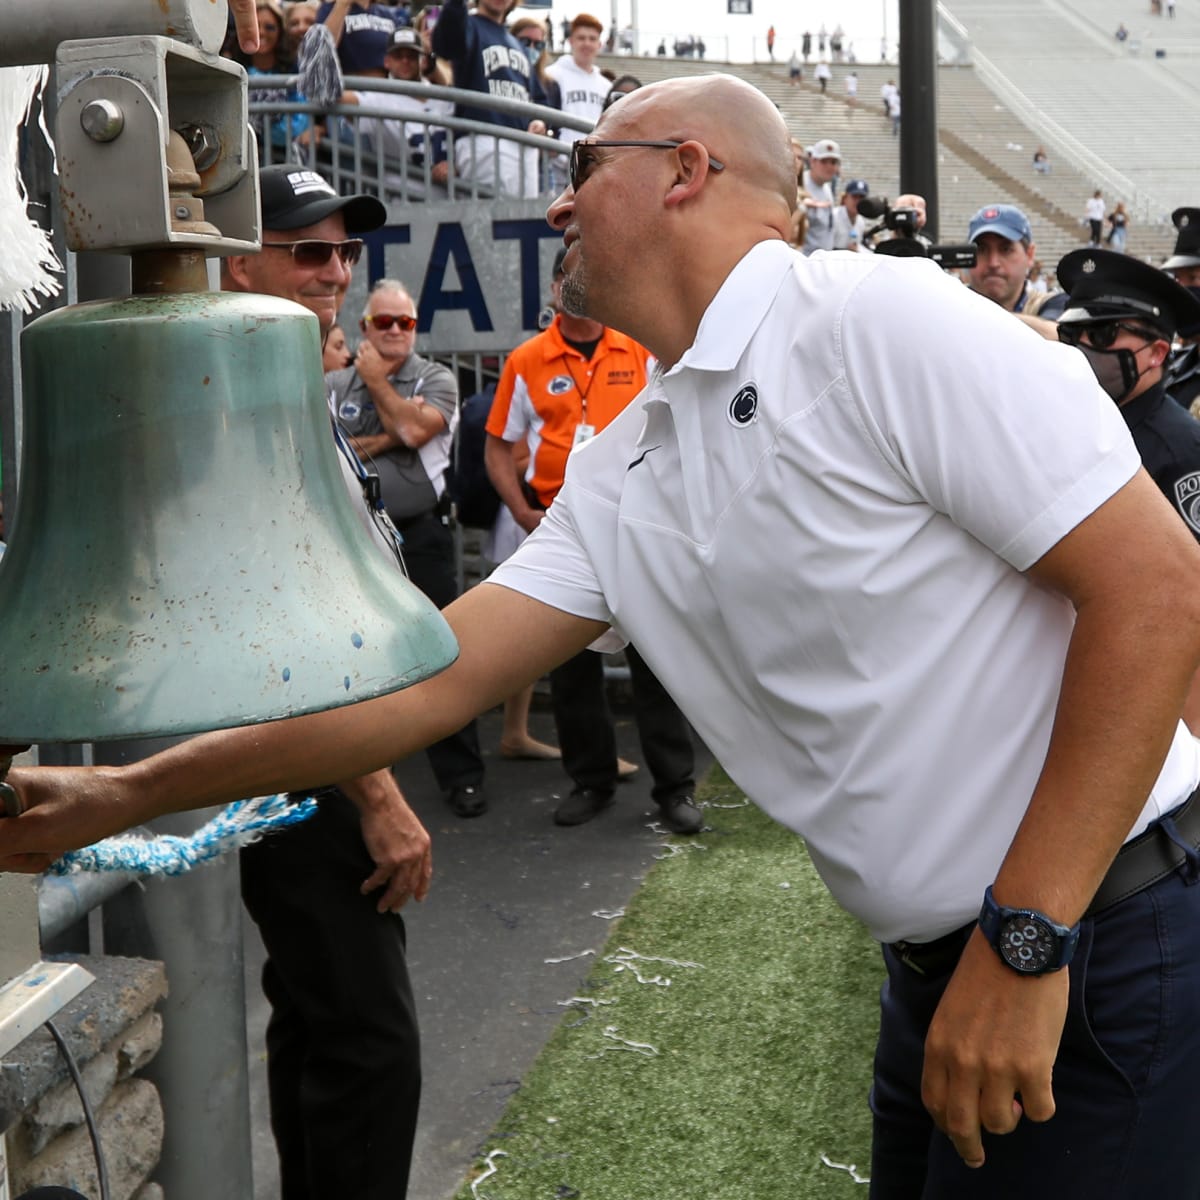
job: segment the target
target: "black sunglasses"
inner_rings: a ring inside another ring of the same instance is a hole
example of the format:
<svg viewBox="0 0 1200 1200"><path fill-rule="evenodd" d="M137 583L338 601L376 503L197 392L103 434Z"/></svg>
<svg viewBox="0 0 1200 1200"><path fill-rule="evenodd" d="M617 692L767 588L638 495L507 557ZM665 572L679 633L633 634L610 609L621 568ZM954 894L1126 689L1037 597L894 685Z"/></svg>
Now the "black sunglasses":
<svg viewBox="0 0 1200 1200"><path fill-rule="evenodd" d="M525 46L536 50L540 52L545 49L545 40L535 40L520 38Z"/></svg>
<svg viewBox="0 0 1200 1200"><path fill-rule="evenodd" d="M360 321L360 327L365 331L368 326L384 331L391 329L394 325L398 326L402 332L409 332L415 329L418 322L416 316L402 315L380 314L376 315L364 315Z"/></svg>
<svg viewBox="0 0 1200 1200"><path fill-rule="evenodd" d="M685 143L675 140L604 140L586 141L578 140L572 144L569 159L568 177L572 191L577 191L588 178L598 159L597 151L602 149L628 147L667 149L675 149ZM714 171L724 171L724 164L710 155L709 164Z"/></svg>
<svg viewBox="0 0 1200 1200"><path fill-rule="evenodd" d="M351 239L338 242L310 239L296 241L264 242L263 248L286 249L290 251L296 265L302 268L313 269L325 266L335 251L342 263L351 268L360 260L364 244L362 239Z"/></svg>
<svg viewBox="0 0 1200 1200"><path fill-rule="evenodd" d="M1059 340L1068 345L1077 346L1086 336L1087 344L1097 350L1107 350L1114 344L1120 332L1124 331L1149 341L1159 340L1163 335L1151 330L1119 320L1113 320L1091 324L1062 324L1058 325Z"/></svg>

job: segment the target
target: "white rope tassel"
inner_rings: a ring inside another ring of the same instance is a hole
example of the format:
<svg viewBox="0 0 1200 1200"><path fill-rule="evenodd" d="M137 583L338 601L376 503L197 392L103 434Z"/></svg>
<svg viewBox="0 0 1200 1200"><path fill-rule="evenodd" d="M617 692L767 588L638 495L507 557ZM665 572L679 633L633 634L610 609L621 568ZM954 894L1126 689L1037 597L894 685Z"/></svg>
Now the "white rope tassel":
<svg viewBox="0 0 1200 1200"><path fill-rule="evenodd" d="M0 310L18 307L24 312L30 312L39 296L50 297L61 291L61 282L53 275L63 270L47 234L28 216L26 191L19 171L19 134L26 123L35 100L46 84L49 70L46 66L0 67L0 247ZM49 143L51 138L42 121L41 130Z"/></svg>

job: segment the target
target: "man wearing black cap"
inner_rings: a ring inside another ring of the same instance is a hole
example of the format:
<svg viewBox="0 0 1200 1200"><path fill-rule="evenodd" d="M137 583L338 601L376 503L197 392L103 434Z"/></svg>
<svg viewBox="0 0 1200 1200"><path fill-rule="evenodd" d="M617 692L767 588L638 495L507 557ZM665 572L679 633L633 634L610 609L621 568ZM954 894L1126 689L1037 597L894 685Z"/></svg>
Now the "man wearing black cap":
<svg viewBox="0 0 1200 1200"><path fill-rule="evenodd" d="M515 349L507 360L488 419L485 461L494 488L526 533L537 527L563 484L569 454L603 429L630 404L646 384L648 352L630 338L595 321L564 312L560 301L565 247L557 252L552 269L551 295L556 314L550 326ZM590 647L573 656L550 673L552 701L564 768L574 787L554 812L555 824L569 826L585 823L613 804L619 773L615 731L605 695L602 657ZM703 816L694 802L694 751L686 719L632 646L626 646L636 723L662 821L673 833L696 834L703 826ZM524 478L514 470L513 450L529 440L533 450Z"/></svg>
<svg viewBox="0 0 1200 1200"><path fill-rule="evenodd" d="M1095 248L1071 252L1058 263L1058 278L1071 299L1058 324L1059 340L1078 347L1086 356L1102 386L1118 404L1146 469L1193 533L1200 541L1200 423L1165 394L1164 369L1175 332L1181 327L1200 325L1200 300L1163 272L1126 255Z"/></svg>
<svg viewBox="0 0 1200 1200"><path fill-rule="evenodd" d="M281 1200L394 1199L405 1195L420 1092L419 1031L405 956L405 929L398 910L411 897L423 899L431 876L430 838L386 769L321 791L315 817L241 851L242 896L267 949L262 986L272 1009L267 1031L270 1116L279 1156ZM223 263L224 289L272 295L304 305L317 317L322 340L335 321L363 244L357 236L383 225L387 212L370 196L339 196L319 174L293 165L277 165L260 171L263 248L259 254L230 256Z"/></svg>
<svg viewBox="0 0 1200 1200"><path fill-rule="evenodd" d="M1172 220L1178 232L1174 253L1161 268L1195 296L1200 297L1200 208L1182 207L1172 212ZM1168 360L1164 388L1170 396L1186 408L1191 408L1200 396L1200 327L1193 325L1180 325L1178 333L1184 345L1174 351Z"/></svg>

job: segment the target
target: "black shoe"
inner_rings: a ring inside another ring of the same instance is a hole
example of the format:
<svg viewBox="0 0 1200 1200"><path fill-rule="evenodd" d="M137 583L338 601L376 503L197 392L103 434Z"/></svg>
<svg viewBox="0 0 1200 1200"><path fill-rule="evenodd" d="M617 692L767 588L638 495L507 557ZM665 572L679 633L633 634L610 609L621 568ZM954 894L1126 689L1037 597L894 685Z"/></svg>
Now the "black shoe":
<svg viewBox="0 0 1200 1200"><path fill-rule="evenodd" d="M446 800L453 813L462 818L474 818L483 814L489 809L487 798L481 786L475 785L459 785L450 789L446 796Z"/></svg>
<svg viewBox="0 0 1200 1200"><path fill-rule="evenodd" d="M590 820L614 803L613 793L584 788L574 790L559 804L554 813L554 823L561 826L573 826L582 824Z"/></svg>
<svg viewBox="0 0 1200 1200"><path fill-rule="evenodd" d="M689 835L698 834L704 827L704 818L702 812L690 794L680 794L660 802L660 820L674 834Z"/></svg>

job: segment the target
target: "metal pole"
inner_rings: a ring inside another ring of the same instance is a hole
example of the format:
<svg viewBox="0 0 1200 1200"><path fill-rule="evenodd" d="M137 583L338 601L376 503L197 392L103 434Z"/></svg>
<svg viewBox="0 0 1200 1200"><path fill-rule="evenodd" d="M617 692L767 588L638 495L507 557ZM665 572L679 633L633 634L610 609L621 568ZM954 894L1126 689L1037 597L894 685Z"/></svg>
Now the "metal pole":
<svg viewBox="0 0 1200 1200"><path fill-rule="evenodd" d="M163 1047L144 1073L159 1087L164 1113L164 1147L155 1178L169 1200L209 1200L213 1196L245 1198L253 1196L239 869L237 856L231 854L181 877L150 881L144 889L128 888L104 906L105 953L158 959L164 963L170 992L163 1004ZM161 739L97 745L96 762L129 762L174 743ZM150 826L157 833L188 835L213 815L215 809L160 818Z"/></svg>
<svg viewBox="0 0 1200 1200"><path fill-rule="evenodd" d="M911 0L900 5L900 88L902 100L902 116L900 134L900 183L902 192L923 195L926 201L927 218L923 233L933 241L938 240L939 204L937 167L936 36L935 0Z"/></svg>
<svg viewBox="0 0 1200 1200"><path fill-rule="evenodd" d="M226 30L226 5L205 0L105 0L101 3L82 3L78 0L0 0L0 66L54 62L59 43L79 39L154 35L173 38L214 54L220 49Z"/></svg>

